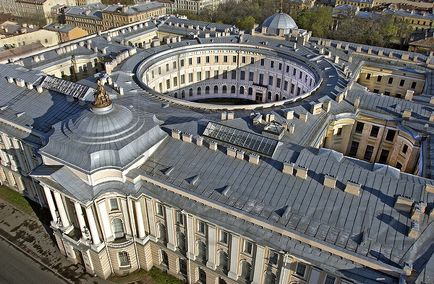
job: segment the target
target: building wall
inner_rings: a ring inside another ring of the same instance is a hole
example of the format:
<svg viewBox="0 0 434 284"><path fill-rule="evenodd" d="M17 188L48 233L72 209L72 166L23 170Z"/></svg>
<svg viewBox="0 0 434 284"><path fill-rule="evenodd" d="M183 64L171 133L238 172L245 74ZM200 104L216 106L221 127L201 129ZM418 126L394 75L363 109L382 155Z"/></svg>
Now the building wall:
<svg viewBox="0 0 434 284"><path fill-rule="evenodd" d="M59 42L58 34L56 32L45 30L37 30L37 31L21 34L1 39L0 40L0 46L10 45L14 45L15 47L27 45L34 43L38 43L39 42L46 47L57 45Z"/></svg>
<svg viewBox="0 0 434 284"><path fill-rule="evenodd" d="M365 65L362 69L358 78L358 83L368 88L371 92L380 93L391 96L404 98L408 90L413 91L416 96L422 94L425 84L425 77L423 74L395 69L389 69L378 67L369 66Z"/></svg>

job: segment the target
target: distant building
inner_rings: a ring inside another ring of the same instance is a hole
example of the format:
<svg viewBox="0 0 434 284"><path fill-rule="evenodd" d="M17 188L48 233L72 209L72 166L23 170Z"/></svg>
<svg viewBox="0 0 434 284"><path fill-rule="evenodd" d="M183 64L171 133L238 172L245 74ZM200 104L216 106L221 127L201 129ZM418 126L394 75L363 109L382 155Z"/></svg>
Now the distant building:
<svg viewBox="0 0 434 284"><path fill-rule="evenodd" d="M58 44L59 40L57 35L58 34L52 31L37 29L39 28L32 25L23 24L23 25L13 22L4 22L0 27L0 47L11 48L28 45L34 43L40 43L46 47L52 46Z"/></svg>
<svg viewBox="0 0 434 284"><path fill-rule="evenodd" d="M430 29L434 27L434 14L432 13L426 12L408 11L404 10L384 9L383 14L392 16L397 19L406 21L413 29L417 30Z"/></svg>
<svg viewBox="0 0 434 284"><path fill-rule="evenodd" d="M378 6L386 5L391 4L408 6L414 9L420 9L433 10L433 4L432 0L335 0L335 6L338 6L348 4L362 8L372 8Z"/></svg>
<svg viewBox="0 0 434 284"><path fill-rule="evenodd" d="M370 8L374 7L374 0L336 0L335 6L348 5L357 6L355 7L364 8Z"/></svg>
<svg viewBox="0 0 434 284"><path fill-rule="evenodd" d="M139 21L143 21L148 19L166 14L166 8L162 3L154 2L144 3L130 6L116 5L111 5L107 6L102 4L96 4L84 6L76 6L65 9L64 13L65 23L74 26L80 27L89 32L90 33L94 33L112 28L117 27Z"/></svg>
<svg viewBox="0 0 434 284"><path fill-rule="evenodd" d="M226 2L226 0L175 0L174 3L174 10L179 11L186 11L197 14L206 9L213 10L214 10L221 4Z"/></svg>
<svg viewBox="0 0 434 284"><path fill-rule="evenodd" d="M86 36L88 33L87 31L79 27L75 27L71 25L63 24L51 24L47 26L44 29L51 31L57 32L59 37L60 42L64 42L72 40Z"/></svg>
<svg viewBox="0 0 434 284"><path fill-rule="evenodd" d="M432 51L434 51L434 30L432 29L430 30L419 31L414 33L413 33L411 37L410 38L409 47L409 51L424 53L428 53Z"/></svg>

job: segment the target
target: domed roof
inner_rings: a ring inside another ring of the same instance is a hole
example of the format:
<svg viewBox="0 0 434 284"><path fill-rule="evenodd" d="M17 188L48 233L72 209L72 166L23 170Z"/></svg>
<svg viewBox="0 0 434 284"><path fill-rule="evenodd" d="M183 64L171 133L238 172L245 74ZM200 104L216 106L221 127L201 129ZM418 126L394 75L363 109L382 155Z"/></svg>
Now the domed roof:
<svg viewBox="0 0 434 284"><path fill-rule="evenodd" d="M121 104L110 102L110 105L103 108L99 108L94 105L90 109L85 109L77 115L67 120L55 125L55 129L46 146L41 149L41 153L58 161L83 170L89 172L105 168L112 168L123 169L141 157L146 151L164 138L167 134L159 127L158 122L153 114L147 113L142 110L137 110L132 106L127 107Z"/></svg>
<svg viewBox="0 0 434 284"><path fill-rule="evenodd" d="M295 22L289 15L285 13L280 12L272 15L263 21L262 26L263 28L267 28L267 34L275 35L279 35L281 30L285 35L289 33L290 33L290 29L296 29L298 28Z"/></svg>

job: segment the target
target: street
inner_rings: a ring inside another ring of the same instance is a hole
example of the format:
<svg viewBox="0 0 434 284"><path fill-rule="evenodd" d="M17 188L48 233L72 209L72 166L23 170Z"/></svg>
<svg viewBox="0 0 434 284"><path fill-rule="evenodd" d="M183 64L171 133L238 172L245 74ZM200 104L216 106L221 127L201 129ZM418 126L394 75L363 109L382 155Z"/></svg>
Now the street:
<svg viewBox="0 0 434 284"><path fill-rule="evenodd" d="M0 283L21 283L53 283L66 283L47 270L45 268L10 245L2 239L0 239Z"/></svg>

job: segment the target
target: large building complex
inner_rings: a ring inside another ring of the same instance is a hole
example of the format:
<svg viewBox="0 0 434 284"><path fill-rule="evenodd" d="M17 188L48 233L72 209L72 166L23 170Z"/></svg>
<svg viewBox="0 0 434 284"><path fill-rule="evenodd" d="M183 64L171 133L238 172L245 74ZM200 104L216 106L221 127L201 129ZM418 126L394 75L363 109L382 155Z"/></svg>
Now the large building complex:
<svg viewBox="0 0 434 284"><path fill-rule="evenodd" d="M301 30L288 15L276 13L249 35L231 26L167 17L126 25L34 53L25 58L15 57L1 65L0 128L0 181L50 208L55 239L60 249L72 262L83 264L88 272L106 278L156 266L189 283L421 283L434 283L434 181L434 127L434 56L310 37L310 32Z"/></svg>

